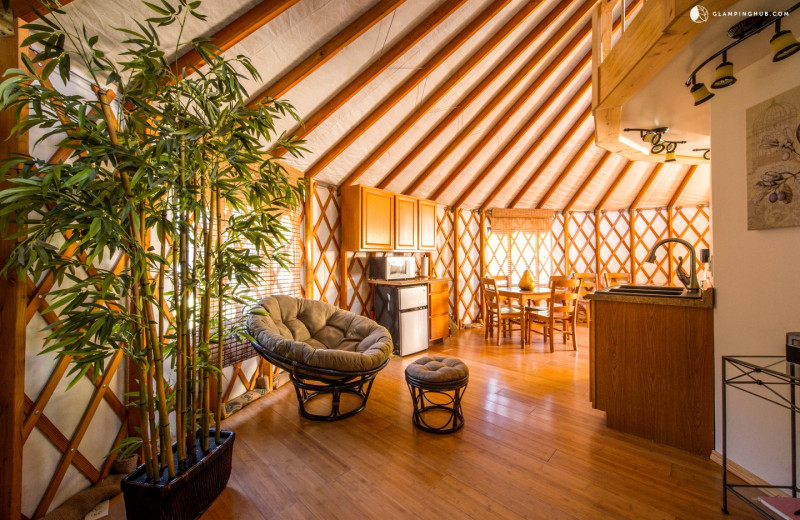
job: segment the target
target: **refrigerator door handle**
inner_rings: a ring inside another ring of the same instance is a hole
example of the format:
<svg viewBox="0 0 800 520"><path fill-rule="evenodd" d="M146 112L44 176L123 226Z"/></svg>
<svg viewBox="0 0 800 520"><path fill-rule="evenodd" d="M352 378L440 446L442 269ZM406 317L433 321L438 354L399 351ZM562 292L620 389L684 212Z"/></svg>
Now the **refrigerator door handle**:
<svg viewBox="0 0 800 520"><path fill-rule="evenodd" d="M426 310L427 308L427 306L419 306L421 307L416 307L403 309L398 312L403 313L404 313L416 311L421 310Z"/></svg>

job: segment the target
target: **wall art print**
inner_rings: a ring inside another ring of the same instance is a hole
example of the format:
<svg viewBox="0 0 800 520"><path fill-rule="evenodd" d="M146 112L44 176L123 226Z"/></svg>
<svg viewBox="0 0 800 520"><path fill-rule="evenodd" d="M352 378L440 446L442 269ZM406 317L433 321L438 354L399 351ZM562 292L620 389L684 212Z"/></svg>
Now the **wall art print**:
<svg viewBox="0 0 800 520"><path fill-rule="evenodd" d="M756 230L795 226L800 226L800 85L769 100L747 109L747 185L748 207L748 230Z"/></svg>

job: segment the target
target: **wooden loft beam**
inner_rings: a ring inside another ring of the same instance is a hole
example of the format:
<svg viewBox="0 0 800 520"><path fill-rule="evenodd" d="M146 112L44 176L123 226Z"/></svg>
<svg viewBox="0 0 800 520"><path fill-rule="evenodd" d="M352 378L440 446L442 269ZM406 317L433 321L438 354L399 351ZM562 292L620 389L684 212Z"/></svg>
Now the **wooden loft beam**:
<svg viewBox="0 0 800 520"><path fill-rule="evenodd" d="M541 209L560 186L578 162L586 153L594 143L594 135L592 132L581 147L574 154L566 166L564 166L562 172L554 181L536 205L536 209Z"/></svg>
<svg viewBox="0 0 800 520"><path fill-rule="evenodd" d="M11 268L6 276L0 277L0 337L4 338L0 344L0 351L3 361L0 365L0 440L0 494L0 518L15 519L21 518L22 496L22 478L23 418L26 336L26 280L19 278L16 269ZM17 114L12 110L0 111L0 156L7 157L11 155L28 152L28 136L10 137L11 131L17 123ZM20 44L28 34L21 26L20 19L14 18L15 36L0 37L0 70L4 71L11 68L24 69L20 56ZM15 246L14 242L0 236L0 265L5 265ZM12 224L8 230L9 235L15 233L16 229ZM0 185L4 189L10 186Z"/></svg>
<svg viewBox="0 0 800 520"><path fill-rule="evenodd" d="M528 18L541 4L541 2L528 2L517 13L496 32L454 72L440 85L400 123L396 125L394 130L375 147L366 158L362 160L340 185L347 186L357 182L359 178L409 130L426 114L488 55Z"/></svg>
<svg viewBox="0 0 800 520"><path fill-rule="evenodd" d="M522 167L525 161L531 157L550 134L558 128L570 112L580 101L590 87L590 82L587 80L558 114L554 118L539 134L535 139L535 143L532 143L496 186L492 192L481 204L481 208L486 209L490 203L494 200ZM509 153L514 146L523 138L525 133L534 125L543 111L541 106L537 111L504 146L488 163L486 168L478 177L477 181L481 183L498 162ZM547 102L550 103L556 98L550 97ZM576 73L580 70L575 68L572 73ZM565 89L567 85L562 84Z"/></svg>
<svg viewBox="0 0 800 520"><path fill-rule="evenodd" d="M547 156L525 183L522 188L512 200L508 207L516 207L521 201L524 196L532 187L547 167L555 160L557 156L572 139L589 119L591 115L590 102L586 109L573 124L555 147L550 152ZM528 158L523 156L518 163L519 165L516 170L520 169L522 165Z"/></svg>
<svg viewBox="0 0 800 520"><path fill-rule="evenodd" d="M652 185L660 173L663 168L664 163L657 163L653 169L642 187L631 204L629 208L631 212L637 208L643 198L649 190Z"/></svg>
<svg viewBox="0 0 800 520"><path fill-rule="evenodd" d="M313 178L320 172L385 114L406 95L418 85L434 70L508 4L511 0L493 0L489 6L471 20L456 36L451 39L423 65L377 106L364 117L315 162L307 168L306 173Z"/></svg>
<svg viewBox="0 0 800 520"><path fill-rule="evenodd" d="M297 3L300 0L263 0L254 7L215 33L211 38L211 43L222 51L226 51ZM192 48L191 50L176 60L172 67L176 74L185 68L187 75L201 67L205 64L204 59Z"/></svg>
<svg viewBox="0 0 800 520"><path fill-rule="evenodd" d="M681 182L678 187L673 194L668 204L668 208L673 208L682 194L696 171L698 167L697 165L692 165L685 174Z"/></svg>
<svg viewBox="0 0 800 520"><path fill-rule="evenodd" d="M632 168L636 163L632 161L628 161L622 169L618 174L601 199L595 208L595 211L602 210L615 190L624 179Z"/></svg>
<svg viewBox="0 0 800 520"><path fill-rule="evenodd" d="M563 210L563 214L567 214L574 206L588 187L594 180L608 161L612 156L611 152L606 151L604 154L591 171L569 201Z"/></svg>
<svg viewBox="0 0 800 520"><path fill-rule="evenodd" d="M487 165L461 194L457 199L455 206L461 206L483 182L493 170L495 165L515 147L538 120L568 87L585 66L589 64L590 54L586 53L577 66L573 68L569 75L559 84L546 100L541 103L535 113L530 117L526 121L492 158ZM562 51L536 79L525 92L516 98L510 105L509 109L498 118L497 122L490 132L494 136L501 129L505 122L513 119L516 113L530 96L540 87L557 68L561 64L566 60L572 49L568 47ZM553 122L540 133L539 140L543 139L557 123ZM579 100L580 96L575 95L568 104L571 108ZM559 122L569 110L565 108L556 117ZM481 208L486 209L485 203Z"/></svg>
<svg viewBox="0 0 800 520"><path fill-rule="evenodd" d="M286 133L301 139L311 133L328 118L359 92L371 81L384 71L410 48L419 42L451 14L464 4L467 0L447 0L430 14L427 18L417 25L389 49L385 51L362 72L313 113L304 119L302 125L298 125ZM279 156L285 154L285 149L281 148L274 154Z"/></svg>
<svg viewBox="0 0 800 520"><path fill-rule="evenodd" d="M541 32L551 25L560 13L561 4L552 10L493 70L466 96L421 140L419 145L412 148L403 158L379 183L378 187L385 189L392 182L451 124L477 99L512 62L540 36ZM567 35L580 20L584 8L580 8L568 21L561 25L559 29L512 78L503 85L487 106L498 106L533 70ZM479 110L477 114L448 146L447 150L455 149L454 143L463 141L470 132L492 112L488 110ZM583 29L588 33L591 28L587 23ZM583 35L572 39L580 40ZM445 153L441 152L435 161Z"/></svg>
<svg viewBox="0 0 800 520"><path fill-rule="evenodd" d="M283 96L294 86L320 67L339 52L403 3L406 0L379 0L375 5L346 27L312 52L296 66L264 88L249 101L247 106L252 108L258 105L267 97L277 99Z"/></svg>

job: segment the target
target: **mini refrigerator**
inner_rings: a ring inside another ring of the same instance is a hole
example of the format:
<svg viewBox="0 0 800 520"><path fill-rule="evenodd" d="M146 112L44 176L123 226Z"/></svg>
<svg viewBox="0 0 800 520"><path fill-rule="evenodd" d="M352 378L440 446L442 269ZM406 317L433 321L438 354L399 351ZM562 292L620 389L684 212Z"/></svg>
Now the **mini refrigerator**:
<svg viewBox="0 0 800 520"><path fill-rule="evenodd" d="M394 353L401 356L405 356L419 352L428 348L428 305L427 284L405 286L385 285L377 285L375 292L375 309L376 321L389 330L394 344Z"/></svg>

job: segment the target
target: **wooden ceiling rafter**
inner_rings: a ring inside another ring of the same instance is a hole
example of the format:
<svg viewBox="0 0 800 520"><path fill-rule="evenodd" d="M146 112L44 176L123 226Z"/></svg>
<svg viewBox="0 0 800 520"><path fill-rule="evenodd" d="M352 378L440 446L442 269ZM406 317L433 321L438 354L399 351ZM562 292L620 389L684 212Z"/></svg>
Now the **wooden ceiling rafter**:
<svg viewBox="0 0 800 520"><path fill-rule="evenodd" d="M610 151L605 151L603 155L598 161L568 202L563 210L563 214L567 214L574 206L588 187L594 180L613 155Z"/></svg>
<svg viewBox="0 0 800 520"><path fill-rule="evenodd" d="M505 7L509 4L511 0L493 0L488 7L474 17L456 36L452 38L443 46L414 73L368 113L317 160L306 169L306 174L310 177L315 177L404 97L418 85L434 70L440 65Z"/></svg>
<svg viewBox="0 0 800 520"><path fill-rule="evenodd" d="M564 120L590 89L591 83L587 80L548 124L545 128L541 130L535 138L535 142L528 147L505 175L486 199L481 204L481 209L486 209L489 205L515 176L525 163L539 148L546 139L558 128ZM557 100L556 92L560 94L569 87L571 80L575 78L582 69L575 68L567 79L570 81L565 80L543 105L529 118L517 132L489 162L483 172L477 177L477 182L482 182L488 175L499 161L504 157L523 139L525 135L542 116L550 104Z"/></svg>
<svg viewBox="0 0 800 520"><path fill-rule="evenodd" d="M410 48L417 44L443 21L464 4L468 0L447 0L430 14L427 18L413 28L404 36L387 50L386 50L363 71L314 112L303 119L303 124L296 126L286 133L301 139L313 131L380 74L386 70ZM286 153L285 149L276 150L275 155L280 156Z"/></svg>
<svg viewBox="0 0 800 520"><path fill-rule="evenodd" d="M589 62L591 55L588 51L579 63L542 103L533 115L529 117L517 131L490 160L487 165L459 196L454 206L459 207L466 201L491 172L496 164L510 152L538 120L563 93ZM536 79L522 95L512 102L509 108L498 120L496 125L498 131L506 121L511 120L524 102L528 99L567 58L572 51L572 47L567 47L560 53ZM569 106L574 106L580 96L574 96L570 102ZM569 109L565 109L555 118L565 117ZM539 136L545 135L549 128L556 126L551 124ZM483 204L480 209L487 209ZM588 25L583 28L588 29ZM494 127L491 132L495 131Z"/></svg>
<svg viewBox="0 0 800 520"><path fill-rule="evenodd" d="M229 49L297 3L300 0L264 0L251 9L234 20L213 35L210 42L223 52ZM177 74L185 68L187 75L206 64L204 60L193 48L171 64L172 71Z"/></svg>
<svg viewBox="0 0 800 520"><path fill-rule="evenodd" d="M379 0L376 4L331 38L308 54L304 59L290 70L259 91L246 105L250 108L255 107L268 97L277 99L285 95L289 90L316 70L406 1L404 0Z"/></svg>
<svg viewBox="0 0 800 520"><path fill-rule="evenodd" d="M645 182L638 192L630 206L629 211L633 211L637 208L639 204L659 175L663 168L665 163L660 162L655 165Z"/></svg>
<svg viewBox="0 0 800 520"><path fill-rule="evenodd" d="M530 85L510 103L504 114L499 117L487 132L482 133L480 140L472 146L467 154L434 191L436 197L448 187L468 165L494 138L517 111L533 96L536 91L563 62L570 53L572 47L567 46L549 64L545 70L537 74L532 84ZM409 194L413 193L437 171L450 155L467 139L474 133L477 127L494 112L490 109L479 111L456 135L414 179L411 184L404 189L404 193ZM485 106L491 107L499 106L503 101L541 62L557 43L552 39L525 64L521 71L508 81ZM572 39L580 42L590 34L591 26L587 22ZM563 39L573 27L564 25ZM575 22L574 16L567 23ZM396 175L394 171L389 175Z"/></svg>
<svg viewBox="0 0 800 520"><path fill-rule="evenodd" d="M541 198L537 204L535 209L541 209L560 186L578 162L588 151L594 143L594 133L591 133L586 140L581 146L573 155L568 164L563 167L561 172Z"/></svg>
<svg viewBox="0 0 800 520"><path fill-rule="evenodd" d="M455 71L447 76L447 79L425 98L408 116L395 126L394 130L375 147L370 152L368 156L359 162L353 170L340 185L345 186L353 184L409 130L483 60L487 56L506 39L528 18L541 6L542 1L528 2L520 9L476 51L470 54L469 58Z"/></svg>
<svg viewBox="0 0 800 520"><path fill-rule="evenodd" d="M673 208L684 191L694 174L698 168L698 165L691 165L689 169L688 169L679 185L671 197L667 207Z"/></svg>
<svg viewBox="0 0 800 520"><path fill-rule="evenodd" d="M583 127L589 120L591 116L591 107L589 102L586 109L578 118L561 138L557 145L549 152L547 156L528 179L517 194L507 206L510 208L516 207L550 164L556 159L558 155ZM520 159L514 169L518 172L531 155L526 152Z"/></svg>
<svg viewBox="0 0 800 520"><path fill-rule="evenodd" d="M612 194L621 183L635 164L637 164L633 161L627 161L622 169L617 175L596 206L595 211L603 210Z"/></svg>
<svg viewBox="0 0 800 520"><path fill-rule="evenodd" d="M51 9L30 0L9 0L9 10L11 11L14 18L18 18L27 23L33 22L39 18L34 9L40 9L43 11L48 11ZM60 0L60 6L62 7L73 2L73 0Z"/></svg>
<svg viewBox="0 0 800 520"><path fill-rule="evenodd" d="M384 189L392 182L432 143L444 132L446 128L459 118L474 101L528 48L536 41L539 37L561 14L562 5L571 3L566 0L554 8L503 59L489 74L453 107L441 121L420 140L418 145L411 148L406 154L379 183L378 187ZM585 16L584 9L591 10L592 0L588 0L569 20L562 24L557 33L550 37L531 59L500 88L498 92L485 106L497 106L515 89L571 30ZM457 137L448 144L446 150L439 153L431 164L439 163L479 124L490 114L491 110L479 110L466 126L460 130ZM588 34L591 25L587 24L584 28ZM584 35L578 35L574 39L581 39ZM430 164L428 169L432 169Z"/></svg>

